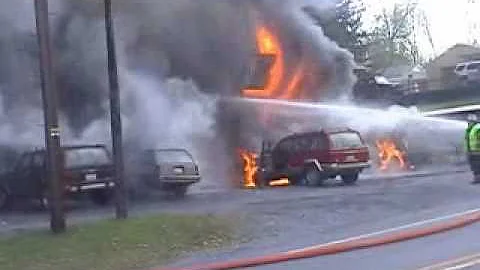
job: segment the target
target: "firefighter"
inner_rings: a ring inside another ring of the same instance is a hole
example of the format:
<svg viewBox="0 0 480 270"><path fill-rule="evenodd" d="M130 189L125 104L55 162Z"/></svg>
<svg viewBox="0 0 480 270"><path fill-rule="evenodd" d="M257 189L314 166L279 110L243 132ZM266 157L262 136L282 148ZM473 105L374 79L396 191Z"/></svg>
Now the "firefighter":
<svg viewBox="0 0 480 270"><path fill-rule="evenodd" d="M480 183L480 123L476 114L469 114L468 117L468 125L465 134L465 146L468 159L470 166L474 176L474 184Z"/></svg>

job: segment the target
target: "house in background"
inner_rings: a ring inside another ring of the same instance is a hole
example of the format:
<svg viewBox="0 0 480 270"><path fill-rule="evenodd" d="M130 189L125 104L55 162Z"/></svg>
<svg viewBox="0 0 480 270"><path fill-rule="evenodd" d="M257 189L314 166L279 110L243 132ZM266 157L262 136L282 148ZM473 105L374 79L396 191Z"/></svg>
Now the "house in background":
<svg viewBox="0 0 480 270"><path fill-rule="evenodd" d="M480 60L480 47L462 44L457 44L447 50L439 56L428 63L426 67L426 71L428 79L428 86L429 90L437 90L449 88L457 82L457 78L454 72L456 64L469 61Z"/></svg>

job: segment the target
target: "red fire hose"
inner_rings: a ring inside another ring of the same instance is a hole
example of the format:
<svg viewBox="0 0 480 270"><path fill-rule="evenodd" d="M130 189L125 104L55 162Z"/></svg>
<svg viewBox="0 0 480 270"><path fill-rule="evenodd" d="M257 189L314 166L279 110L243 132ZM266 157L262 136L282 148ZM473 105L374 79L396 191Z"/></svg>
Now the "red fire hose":
<svg viewBox="0 0 480 270"><path fill-rule="evenodd" d="M278 263L293 260L303 259L355 250L364 248L368 248L422 237L451 230L469 225L474 223L480 221L480 209L472 212L468 212L445 221L432 225L423 227L407 229L395 232L387 233L376 236L367 236L339 242L311 247L252 258L240 259L230 261L200 265L196 265L182 268L158 268L154 270L217 270L243 268Z"/></svg>

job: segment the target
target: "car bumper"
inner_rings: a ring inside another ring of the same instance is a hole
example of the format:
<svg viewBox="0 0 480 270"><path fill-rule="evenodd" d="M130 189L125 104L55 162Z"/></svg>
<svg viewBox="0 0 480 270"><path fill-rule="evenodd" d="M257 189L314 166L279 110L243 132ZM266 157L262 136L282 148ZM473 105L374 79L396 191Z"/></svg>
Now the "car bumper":
<svg viewBox="0 0 480 270"><path fill-rule="evenodd" d="M371 166L371 162L356 162L354 163L337 163L321 164L321 166L322 170L330 172L337 172L347 170L362 170Z"/></svg>
<svg viewBox="0 0 480 270"><path fill-rule="evenodd" d="M84 183L83 183L76 185L70 185L66 187L66 191L69 192L73 193L84 192L92 190L107 189L114 188L116 184L112 181L106 181L104 182Z"/></svg>
<svg viewBox="0 0 480 270"><path fill-rule="evenodd" d="M160 176L159 179L161 183L169 184L172 183L172 184L179 183L186 183L184 184L200 182L201 178L199 175L166 175L164 176Z"/></svg>

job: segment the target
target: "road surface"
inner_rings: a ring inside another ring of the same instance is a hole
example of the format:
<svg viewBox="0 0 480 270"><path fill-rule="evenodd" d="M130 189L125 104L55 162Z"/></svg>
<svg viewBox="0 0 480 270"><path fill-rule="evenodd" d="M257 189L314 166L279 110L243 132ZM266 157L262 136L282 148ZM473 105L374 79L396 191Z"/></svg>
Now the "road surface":
<svg viewBox="0 0 480 270"><path fill-rule="evenodd" d="M355 187L332 186L327 188L311 189L298 188L261 191L254 191L253 194L262 194L263 199L251 200L241 205L248 210L249 229L255 234L251 241L224 250L198 253L186 257L171 265L181 266L263 255L305 247L370 233L427 219L439 217L479 207L480 186L470 185L471 176L468 172L459 174L396 179L391 181L375 180L364 182ZM332 256L297 261L265 267L256 267L260 269L327 269L415 269L445 260L467 255L480 251L480 243L471 243L474 238L480 240L476 233L479 224L463 229L412 241Z"/></svg>

